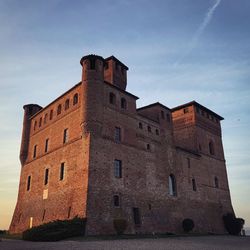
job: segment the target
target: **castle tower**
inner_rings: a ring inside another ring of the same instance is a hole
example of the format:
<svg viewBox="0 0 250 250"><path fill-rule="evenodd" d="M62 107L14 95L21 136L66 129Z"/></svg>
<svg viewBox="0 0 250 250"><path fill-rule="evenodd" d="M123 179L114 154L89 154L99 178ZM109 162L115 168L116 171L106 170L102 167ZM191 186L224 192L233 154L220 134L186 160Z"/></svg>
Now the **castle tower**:
<svg viewBox="0 0 250 250"><path fill-rule="evenodd" d="M28 152L29 143L30 131L31 122L30 118L40 110L42 109L42 107L36 104L29 104L23 106L24 111L23 122L23 126L21 143L20 154L19 156L22 167L24 165L27 158Z"/></svg>

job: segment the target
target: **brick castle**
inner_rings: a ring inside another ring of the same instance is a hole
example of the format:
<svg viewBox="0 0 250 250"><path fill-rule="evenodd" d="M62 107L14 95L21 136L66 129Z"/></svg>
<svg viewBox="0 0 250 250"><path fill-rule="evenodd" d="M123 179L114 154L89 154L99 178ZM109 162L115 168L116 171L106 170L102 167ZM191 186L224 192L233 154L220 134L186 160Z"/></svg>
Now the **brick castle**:
<svg viewBox="0 0 250 250"><path fill-rule="evenodd" d="M194 101L171 109L158 102L140 108L136 108L136 96L126 91L128 67L113 56L105 59L96 55L88 55L81 58L82 80L44 108L36 104L29 104L24 106L23 128L20 153L21 171L18 199L10 227L10 233L17 233L34 226L58 219L70 219L76 216L87 218L86 235L114 234L113 218L126 218L128 225L125 233L151 233L182 232L182 220L190 217L195 223L194 231L220 233L225 232L222 215L233 210L231 203L221 133L220 121L224 119L214 112Z"/></svg>

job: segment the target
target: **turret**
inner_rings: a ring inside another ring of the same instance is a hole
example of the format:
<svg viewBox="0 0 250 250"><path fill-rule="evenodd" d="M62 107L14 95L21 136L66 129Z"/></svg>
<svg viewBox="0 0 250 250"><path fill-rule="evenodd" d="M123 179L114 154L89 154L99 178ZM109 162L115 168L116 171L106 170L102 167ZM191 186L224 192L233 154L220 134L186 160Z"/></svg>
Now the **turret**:
<svg viewBox="0 0 250 250"><path fill-rule="evenodd" d="M87 132L91 131L94 132L93 135L101 131L102 125L103 110L104 92L103 87L104 89L104 68L105 60L101 56L95 55L86 55L79 61L82 66L82 81L83 115L83 132Z"/></svg>
<svg viewBox="0 0 250 250"><path fill-rule="evenodd" d="M107 58L106 57L105 62L104 77L105 81L109 83L118 87L123 90L126 90L127 80L127 73L128 67L121 62L115 57L113 56L111 56Z"/></svg>
<svg viewBox="0 0 250 250"><path fill-rule="evenodd" d="M36 104L29 104L23 106L24 111L23 124L22 137L21 141L20 156L19 156L22 167L24 165L28 155L29 140L30 132L30 128L31 122L30 118L40 110L42 109L42 107Z"/></svg>

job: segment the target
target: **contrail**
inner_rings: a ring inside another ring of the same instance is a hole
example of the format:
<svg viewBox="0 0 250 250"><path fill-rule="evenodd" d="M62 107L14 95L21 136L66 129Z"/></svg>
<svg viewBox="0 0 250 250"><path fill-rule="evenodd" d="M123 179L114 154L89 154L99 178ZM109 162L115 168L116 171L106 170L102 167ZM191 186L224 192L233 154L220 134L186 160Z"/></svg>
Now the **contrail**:
<svg viewBox="0 0 250 250"><path fill-rule="evenodd" d="M184 54L174 65L175 66L177 66L184 58L190 54L190 53L196 46L200 36L201 36L207 26L211 20L216 9L219 5L221 2L221 0L216 0L213 6L209 8L205 16L203 21L200 25L198 29L195 33L192 39L188 49Z"/></svg>

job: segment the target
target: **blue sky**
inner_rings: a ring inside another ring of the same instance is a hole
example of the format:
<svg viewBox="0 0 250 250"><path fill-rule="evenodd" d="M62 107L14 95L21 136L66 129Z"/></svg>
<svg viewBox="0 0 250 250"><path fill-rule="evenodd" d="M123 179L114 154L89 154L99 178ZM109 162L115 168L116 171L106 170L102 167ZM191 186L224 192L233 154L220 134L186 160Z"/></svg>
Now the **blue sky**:
<svg viewBox="0 0 250 250"><path fill-rule="evenodd" d="M0 0L0 122L0 228L7 228L16 202L20 170L20 164L18 158L22 125L22 105L29 103L37 103L44 106L79 81L81 77L81 68L79 62L81 56L92 53L106 57L114 55L130 68L128 74L128 91L140 97L137 107L159 101L170 108L190 101L195 100L213 110L225 118L222 123L224 148L233 205L238 216L245 218L247 226L250 226L250 151L250 115L250 14L250 0L154 0L103 0L81 1L51 0L47 1L29 0Z"/></svg>

